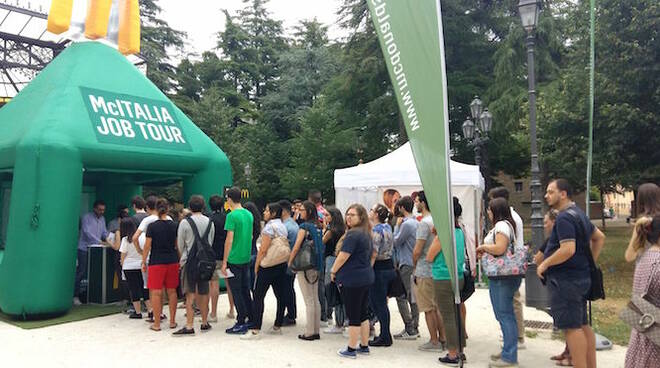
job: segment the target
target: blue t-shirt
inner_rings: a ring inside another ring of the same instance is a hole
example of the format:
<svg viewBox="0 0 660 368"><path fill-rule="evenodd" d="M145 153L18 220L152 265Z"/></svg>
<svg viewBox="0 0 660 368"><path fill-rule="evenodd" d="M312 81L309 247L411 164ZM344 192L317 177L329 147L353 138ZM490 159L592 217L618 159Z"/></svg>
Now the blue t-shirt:
<svg viewBox="0 0 660 368"><path fill-rule="evenodd" d="M288 218L285 222L284 220L284 225L286 228L287 232L287 236L291 250L294 247L297 236L299 230L299 226L292 218Z"/></svg>
<svg viewBox="0 0 660 368"><path fill-rule="evenodd" d="M458 262L458 279L464 279L463 271L465 268L465 238L463 232L460 228L454 228L456 243L456 254ZM437 254L432 265L432 275L434 280L451 280L450 273L445 260L444 254L441 252Z"/></svg>
<svg viewBox="0 0 660 368"><path fill-rule="evenodd" d="M300 230L304 230L308 232L308 236L310 236L314 243L316 249L317 255L317 270L321 271L321 268L325 266L323 259L324 251L324 246L322 241L322 237L321 230L316 227L313 223L305 222L300 225Z"/></svg>
<svg viewBox="0 0 660 368"><path fill-rule="evenodd" d="M575 241L576 245L575 253L566 261L562 263L548 268L547 273L549 275L572 278L590 278L590 273L587 247L590 247L590 240L594 230L594 226L586 216L584 212L576 206L573 205L562 211L558 215L547 244L544 254L546 259L559 249L561 243L568 241ZM576 216L573 215L569 212L573 212Z"/></svg>
<svg viewBox="0 0 660 368"><path fill-rule="evenodd" d="M373 269L371 265L372 245L371 235L360 230L353 230L346 233L340 252L345 252L350 254L349 258L337 272L336 277L338 286L351 287L359 287L368 286L374 283L375 278Z"/></svg>

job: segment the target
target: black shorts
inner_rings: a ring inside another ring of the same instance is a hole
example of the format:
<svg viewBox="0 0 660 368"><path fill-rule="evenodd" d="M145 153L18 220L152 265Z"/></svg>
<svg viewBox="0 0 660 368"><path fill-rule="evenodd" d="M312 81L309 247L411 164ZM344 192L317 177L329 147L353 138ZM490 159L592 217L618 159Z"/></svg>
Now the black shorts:
<svg viewBox="0 0 660 368"><path fill-rule="evenodd" d="M587 298L591 285L591 281L589 277L580 279L554 276L548 276L547 284L550 295L550 309L554 322L555 327L562 330L571 329L578 329L588 324L587 311Z"/></svg>
<svg viewBox="0 0 660 368"><path fill-rule="evenodd" d="M191 280L186 270L185 266L180 272L181 281L180 283L183 294L196 293L199 295L205 295L209 294L209 281L199 281Z"/></svg>
<svg viewBox="0 0 660 368"><path fill-rule="evenodd" d="M362 322L367 321L369 318L368 310L369 286L355 287L347 287L341 286L340 291L341 297L345 307L346 315L349 321L349 326L360 326Z"/></svg>
<svg viewBox="0 0 660 368"><path fill-rule="evenodd" d="M123 270L125 277L129 287L129 292L132 303L138 301L141 299L145 300L149 300L149 291L144 284L142 272L138 269L139 270Z"/></svg>

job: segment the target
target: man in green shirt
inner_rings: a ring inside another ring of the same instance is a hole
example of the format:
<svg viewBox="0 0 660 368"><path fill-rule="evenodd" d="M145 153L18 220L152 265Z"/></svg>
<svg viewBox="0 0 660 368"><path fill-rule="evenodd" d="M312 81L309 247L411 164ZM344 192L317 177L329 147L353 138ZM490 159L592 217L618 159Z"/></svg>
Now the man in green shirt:
<svg viewBox="0 0 660 368"><path fill-rule="evenodd" d="M224 248L225 257L222 264L221 273L227 277L229 270L233 276L227 278L228 287L232 290L237 313L237 323L225 332L229 334L246 334L253 320L253 304L250 291L250 278L249 274L253 225L253 215L241 206L241 188L233 187L226 192L227 202L232 212L226 215L225 229L227 233Z"/></svg>

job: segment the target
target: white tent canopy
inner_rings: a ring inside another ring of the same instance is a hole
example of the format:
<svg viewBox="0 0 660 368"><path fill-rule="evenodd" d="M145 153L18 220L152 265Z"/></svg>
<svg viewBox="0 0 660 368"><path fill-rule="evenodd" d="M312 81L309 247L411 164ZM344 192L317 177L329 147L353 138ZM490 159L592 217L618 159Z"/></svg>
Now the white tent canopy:
<svg viewBox="0 0 660 368"><path fill-rule="evenodd" d="M388 189L395 189L403 196L423 189L409 142L389 154L367 163L348 168L335 170L334 179L336 206L344 212L351 203L359 203L368 208L377 203L383 203L383 193ZM478 166L460 163L452 160L450 164L451 185L452 195L458 197L463 209L463 221L472 230L477 229L478 219L482 195L485 185Z"/></svg>

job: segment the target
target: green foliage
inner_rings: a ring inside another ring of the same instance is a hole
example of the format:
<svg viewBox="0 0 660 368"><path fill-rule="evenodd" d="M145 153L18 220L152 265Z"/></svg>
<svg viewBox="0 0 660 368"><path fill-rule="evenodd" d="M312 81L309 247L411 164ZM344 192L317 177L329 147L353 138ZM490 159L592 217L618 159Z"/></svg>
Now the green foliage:
<svg viewBox="0 0 660 368"><path fill-rule="evenodd" d="M233 15L225 10L226 28L218 33L217 49L204 52L199 60L183 59L175 69L167 61L165 49L181 47L184 35L157 18L159 10L154 0L140 2L144 9L143 52L151 58L148 75L164 91L174 93L173 100L229 155L236 183L249 186L252 199L261 204L283 197L304 197L309 188L318 188L332 202L334 170L380 157L408 140L382 54L365 0L338 0L338 23L349 36L339 41L328 41L327 28L315 19L300 22L289 37L285 36L281 21L271 18L264 0L244 0L244 8ZM488 1L444 0L442 4L448 83L451 145L455 160L472 163L475 154L462 137L461 125L469 116L469 103L477 93L495 117L488 147L491 174L501 171L516 176L525 176L530 168L526 36L517 13L517 0ZM657 120L660 97L658 83L657 2L649 0L603 0L598 2L596 38L596 98L593 185L606 194L618 184L631 188L646 180L660 181L660 152L657 148L660 125ZM539 149L544 178L565 176L579 189L584 189L588 127L588 1L559 0L545 3L535 35L535 56ZM244 171L247 163L252 168L249 178Z"/></svg>
<svg viewBox="0 0 660 368"><path fill-rule="evenodd" d="M166 93L173 92L174 88L175 72L175 67L170 63L169 54L173 51L180 52L183 47L186 33L172 29L167 23L158 17L161 11L156 0L142 0L140 3L141 25L141 54L146 61L147 69L147 77L160 89Z"/></svg>

